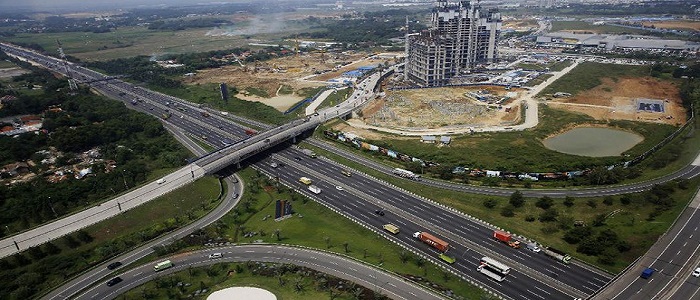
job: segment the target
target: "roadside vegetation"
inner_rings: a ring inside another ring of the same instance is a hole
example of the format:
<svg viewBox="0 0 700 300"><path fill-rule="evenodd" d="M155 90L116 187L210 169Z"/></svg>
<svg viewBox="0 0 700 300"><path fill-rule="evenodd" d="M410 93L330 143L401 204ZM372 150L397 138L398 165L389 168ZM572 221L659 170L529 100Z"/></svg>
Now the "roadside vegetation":
<svg viewBox="0 0 700 300"><path fill-rule="evenodd" d="M14 82L22 82L26 85L42 86L30 94L12 91L18 99L7 103L0 111L0 117L19 118L26 115L37 115L43 123L41 132L21 134L15 137L0 135L0 165L15 163L27 163L27 174L16 183L0 185L0 236L8 235L8 231L15 233L63 216L117 195L124 191L153 179L158 170L174 168L184 164L189 155L184 148L169 136L157 119L127 109L123 103L105 99L83 90L69 96L65 81L57 79L49 72L28 67L33 72L13 78ZM6 183L19 177L3 171L2 180ZM77 179L78 171L90 169L91 173ZM3 83L0 90L9 91Z"/></svg>
<svg viewBox="0 0 700 300"><path fill-rule="evenodd" d="M271 180L257 171L247 168L238 173L246 183L246 190L240 203L235 209L213 225L193 234L169 250L176 251L187 246L199 247L208 242L229 242L242 243L261 242L277 244L289 244L305 246L339 253L405 276L410 276L419 283L424 284L430 282L433 287L445 291L451 291L456 295L468 298L482 294L481 290L462 281L438 267L390 242L381 236L333 212L329 209ZM279 199L290 200L295 213L290 217L281 221L274 221L275 203ZM261 277L254 280L262 285L267 280ZM286 286L288 290L293 290L294 286ZM184 290L179 296L187 296ZM227 286L231 284L222 284L218 287Z"/></svg>
<svg viewBox="0 0 700 300"><path fill-rule="evenodd" d="M234 286L241 287L255 287L264 289L271 292L279 299L335 299L339 300L362 299L389 299L385 296L349 281L341 279L310 269L293 265L249 261L237 263L223 263L201 268L194 268L172 274L149 282L120 296L116 299L176 299L180 297L193 297L199 300L215 291Z"/></svg>
<svg viewBox="0 0 700 300"><path fill-rule="evenodd" d="M512 197L501 197L464 193L427 187L422 184L377 172L356 161L351 161L316 147L309 147L319 154L352 168L395 185L416 194L438 202L522 236L532 239L545 246L552 246L573 256L613 273L617 273L639 256L643 254L654 241L673 224L674 220L692 198L700 183L700 177L689 181L683 180L658 186L648 192L618 196L587 198L525 198L514 193ZM578 227L576 221L581 221L585 226Z"/></svg>
<svg viewBox="0 0 700 300"><path fill-rule="evenodd" d="M35 298L62 284L67 280L119 254L130 250L165 233L172 231L200 218L212 209L220 202L218 198L221 189L219 181L212 177L206 177L131 210L125 212L105 221L55 240L0 260L0 292L1 298L21 300Z"/></svg>

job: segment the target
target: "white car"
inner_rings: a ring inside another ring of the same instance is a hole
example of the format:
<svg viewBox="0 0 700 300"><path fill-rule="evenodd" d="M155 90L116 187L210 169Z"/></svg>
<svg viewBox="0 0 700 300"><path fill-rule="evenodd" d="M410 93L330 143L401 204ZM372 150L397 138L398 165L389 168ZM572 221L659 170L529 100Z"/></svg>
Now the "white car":
<svg viewBox="0 0 700 300"><path fill-rule="evenodd" d="M692 274L695 277L700 277L700 267L699 267L695 269Z"/></svg>
<svg viewBox="0 0 700 300"><path fill-rule="evenodd" d="M336 186L336 189L340 191L341 191L345 190L340 186Z"/></svg>
<svg viewBox="0 0 700 300"><path fill-rule="evenodd" d="M209 259L215 259L220 258L222 257L222 253L213 253L209 255Z"/></svg>
<svg viewBox="0 0 700 300"><path fill-rule="evenodd" d="M162 178L160 179L159 179L155 182L158 184L162 184L166 182L166 179Z"/></svg>

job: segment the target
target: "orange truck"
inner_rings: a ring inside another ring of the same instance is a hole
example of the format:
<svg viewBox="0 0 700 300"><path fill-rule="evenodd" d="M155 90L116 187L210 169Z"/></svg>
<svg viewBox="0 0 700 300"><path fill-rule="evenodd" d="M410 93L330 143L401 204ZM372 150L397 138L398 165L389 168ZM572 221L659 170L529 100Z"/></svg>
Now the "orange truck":
<svg viewBox="0 0 700 300"><path fill-rule="evenodd" d="M449 248L449 244L446 242L426 232L415 232L413 235L414 237L419 239L425 243L443 252L447 251Z"/></svg>
<svg viewBox="0 0 700 300"><path fill-rule="evenodd" d="M520 241L518 241L513 239L511 234L503 231L496 230L493 234L493 237L498 240L504 243L513 248L521 248Z"/></svg>

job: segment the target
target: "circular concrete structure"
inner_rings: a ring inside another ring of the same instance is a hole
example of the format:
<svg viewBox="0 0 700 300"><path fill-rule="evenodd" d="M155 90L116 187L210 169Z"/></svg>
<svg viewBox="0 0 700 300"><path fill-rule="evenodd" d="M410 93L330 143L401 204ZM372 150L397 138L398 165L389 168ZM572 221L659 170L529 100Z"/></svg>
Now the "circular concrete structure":
<svg viewBox="0 0 700 300"><path fill-rule="evenodd" d="M266 290L258 288L252 287L232 287L217 291L216 291L207 297L207 300L248 300L252 299L259 300L276 300L277 298L274 294Z"/></svg>

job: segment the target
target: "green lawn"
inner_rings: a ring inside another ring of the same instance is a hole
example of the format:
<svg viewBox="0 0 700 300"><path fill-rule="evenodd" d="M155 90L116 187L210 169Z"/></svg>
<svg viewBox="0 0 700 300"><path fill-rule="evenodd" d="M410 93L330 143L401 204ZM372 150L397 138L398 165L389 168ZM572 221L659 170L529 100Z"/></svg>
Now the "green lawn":
<svg viewBox="0 0 700 300"><path fill-rule="evenodd" d="M205 268L200 268L183 271L147 283L124 294L116 299L174 299L178 297L191 297L197 290L208 289L203 295L209 295L211 292L230 287L255 287L264 289L274 294L280 300L301 299L324 299L329 298L331 291L325 284L332 286L335 299L342 300L358 299L354 295L372 295L372 291L363 291L356 285L330 277L309 269L295 267L269 263L261 264L252 262L250 263L241 263L219 264ZM203 296L194 296L193 299L203 299ZM178 282L182 281L183 285L177 286ZM336 287L345 286L341 289ZM271 270L276 272L265 272Z"/></svg>
<svg viewBox="0 0 700 300"><path fill-rule="evenodd" d="M402 263L399 254L404 250L380 236L335 213L322 205L294 193L290 193L287 188L281 188L279 192L268 184L264 178L257 176L255 171L247 168L238 173L243 177L247 187L243 200L235 210L222 219L223 223L229 225L223 230L219 229L220 235L231 241L248 243L259 240L266 243L275 243L299 245L341 253L372 264L381 264L383 268L401 274L411 274L424 277L428 280L453 291L458 295L468 298L472 295L482 294L480 290L452 276L446 276L442 270L429 263L424 270L419 266L412 254L406 263ZM291 200L295 215L280 222L265 216L275 216L275 201L279 199ZM243 232L257 232L253 237L243 237ZM208 228L210 234L217 228ZM276 234L279 229L279 240ZM345 247L347 242L347 252Z"/></svg>
<svg viewBox="0 0 700 300"><path fill-rule="evenodd" d="M420 143L419 138L394 137L388 134L381 140L367 140L368 143L394 150L425 160L437 162L443 165L456 165L493 170L504 170L520 172L551 172L583 169L596 165L608 165L623 161L625 157L612 157L592 158L565 154L545 148L541 141L551 135L561 132L563 128L584 124L609 124L610 126L637 133L645 137L644 141L624 153L633 156L639 155L660 141L677 128L672 126L624 121L609 122L599 121L586 115L567 112L540 105L540 123L535 129L518 132L488 133L476 133L472 135L454 136L450 145L446 147L438 147L434 144ZM398 166L398 161L387 156L368 151L365 153L380 160ZM351 148L347 143L345 147Z"/></svg>
<svg viewBox="0 0 700 300"><path fill-rule="evenodd" d="M44 33L37 34L21 33L11 37L3 37L7 42L36 43L42 46L46 51L54 53L58 46L55 40L60 40L67 55L74 56L84 60L105 60L142 55L148 55L172 53L202 52L223 49L230 49L238 47L247 47L251 41L245 35L225 36L212 36L207 34L211 29L190 29L179 31L159 31L149 30L145 27L134 26L132 27L121 27L111 32L103 33L79 32ZM288 23L283 32L256 34L256 38L262 40L280 40L285 36L306 30L309 27L301 27L296 23Z"/></svg>
<svg viewBox="0 0 700 300"><path fill-rule="evenodd" d="M147 241L167 231L173 230L203 216L217 204L220 187L219 181L212 177L206 177L196 182L100 223L88 227L83 230L90 239L82 239L79 234L73 234L13 256L0 260L0 294L5 295L4 299L27 299L35 297L63 283L68 279L120 253L130 250Z"/></svg>
<svg viewBox="0 0 700 300"><path fill-rule="evenodd" d="M566 92L575 95L580 92L586 90L591 89L601 84L600 78L610 78L613 80L623 77L641 77L649 75L650 67L646 66L619 65L611 64L606 64L591 62L583 62L574 69L551 84L542 91L538 96L542 96L548 94L553 94L557 92Z"/></svg>
<svg viewBox="0 0 700 300"><path fill-rule="evenodd" d="M17 65L9 61L4 60L0 60L0 69L7 68L12 68L17 67Z"/></svg>

